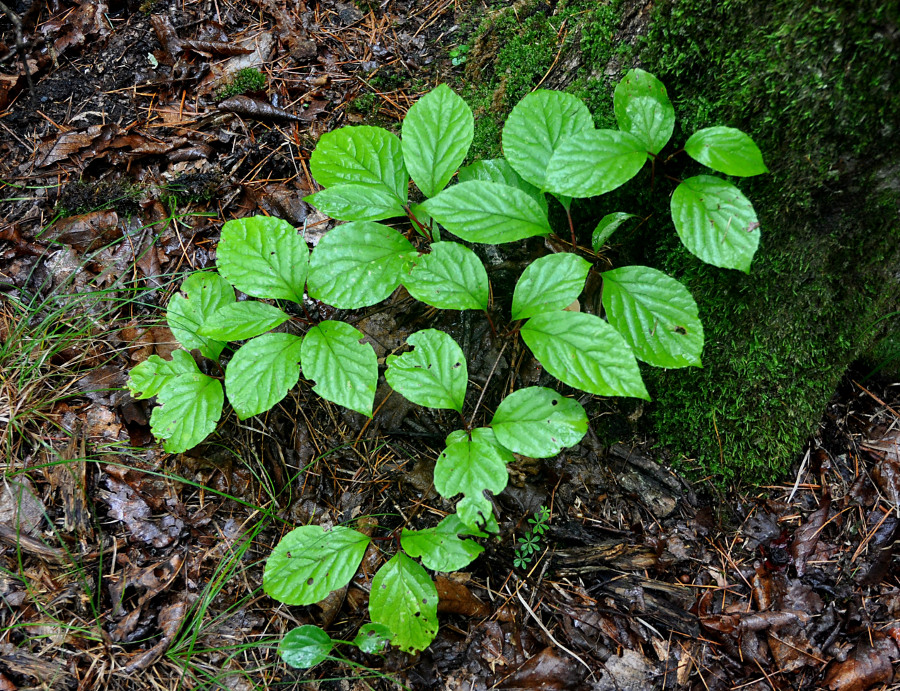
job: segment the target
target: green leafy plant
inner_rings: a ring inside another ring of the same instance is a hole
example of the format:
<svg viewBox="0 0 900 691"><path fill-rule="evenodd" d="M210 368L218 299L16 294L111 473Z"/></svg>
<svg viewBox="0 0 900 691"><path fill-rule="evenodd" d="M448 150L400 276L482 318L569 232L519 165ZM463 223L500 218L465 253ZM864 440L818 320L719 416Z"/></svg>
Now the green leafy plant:
<svg viewBox="0 0 900 691"><path fill-rule="evenodd" d="M532 526L523 537L519 538L514 561L514 567L523 569L530 565L534 554L540 551L541 538L549 527L550 510L546 507L542 506L527 522Z"/></svg>
<svg viewBox="0 0 900 691"><path fill-rule="evenodd" d="M451 64L454 66L459 66L464 64L467 60L467 58L470 48L467 44L462 44L450 50L449 54L451 58Z"/></svg>
<svg viewBox="0 0 900 691"><path fill-rule="evenodd" d="M578 249L572 217L568 215L572 250L537 258L518 278L509 316L492 306L488 272L467 243L499 244L553 234L546 195L551 193L569 213L572 200L607 193L632 179L649 160L655 169L674 129L675 113L662 84L646 72L631 70L616 88L613 105L620 130L597 130L585 105L571 94L533 91L514 108L502 133L505 158L480 161L462 168L474 135L473 113L462 99L442 84L410 107L399 136L372 126L346 127L323 135L310 159L310 170L323 189L306 200L342 223L324 235L311 254L303 237L284 220L256 217L226 222L217 252L217 271L191 274L170 302L166 318L182 346L170 362L154 356L132 370L129 386L135 398L158 397L150 424L169 452L181 452L201 442L216 428L226 396L240 420L272 408L299 382L301 372L322 398L371 417L380 367L374 350L354 327L337 320L292 319L308 298L348 311L377 304L403 285L413 298L438 309L483 311L503 348L520 338L547 372L564 384L591 394L649 399L637 362L665 368L700 367L704 335L696 304L683 284L651 267L628 266L600 272L604 315L567 310L582 294L595 255ZM456 510L431 529L394 531L400 547L372 578L369 612L380 636L406 652L425 649L437 632L437 590L426 569L445 572L463 568L484 550L476 540L499 530L486 492L503 492L514 454L546 459L579 442L588 430L588 416L580 403L548 387L533 386L513 391L500 402L489 421L469 404L467 362L460 346L445 332L427 328L408 337L409 351L388 356L383 374L390 387L416 405L457 411L461 427L449 435L434 468L434 486L445 499L456 500ZM703 174L678 182L670 201L675 230L688 250L712 265L748 271L760 237L754 208L731 181ZM289 605L310 605L349 583L373 538L346 525L327 530L310 524L287 532L266 562L264 590ZM761 154L748 136L729 128L710 128L693 134L683 150L702 164L732 176L765 173ZM314 664L332 649L329 635L304 627L284 640L282 656L297 667ZM600 219L592 240L596 250L630 215L623 212ZM223 377L202 373L189 351L218 362L227 353ZM409 200L410 177L426 200L417 204ZM378 221L405 218L409 226L390 227ZM235 289L260 300L236 301Z"/></svg>

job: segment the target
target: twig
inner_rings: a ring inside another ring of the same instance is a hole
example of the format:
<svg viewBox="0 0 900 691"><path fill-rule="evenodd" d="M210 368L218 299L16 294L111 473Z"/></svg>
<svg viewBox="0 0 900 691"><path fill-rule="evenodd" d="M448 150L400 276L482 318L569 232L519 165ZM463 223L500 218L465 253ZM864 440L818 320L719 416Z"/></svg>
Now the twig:
<svg viewBox="0 0 900 691"><path fill-rule="evenodd" d="M20 17L8 7L5 3L0 0L0 9L5 13L12 23L14 27L16 39L16 48L23 65L30 96L33 101L34 98L34 85L27 58L26 47L24 40L22 23Z"/></svg>
<svg viewBox="0 0 900 691"><path fill-rule="evenodd" d="M475 417L481 404L488 387L489 383L504 352L509 341L506 341L503 345L486 379L483 387L470 419L469 428L474 423Z"/></svg>
<svg viewBox="0 0 900 691"><path fill-rule="evenodd" d="M592 668L580 657L575 653L564 646L555 639L548 629L533 611L522 596L518 588L515 592L517 597L527 612L531 616L553 644L568 654L584 666L589 672L592 679L597 679Z"/></svg>

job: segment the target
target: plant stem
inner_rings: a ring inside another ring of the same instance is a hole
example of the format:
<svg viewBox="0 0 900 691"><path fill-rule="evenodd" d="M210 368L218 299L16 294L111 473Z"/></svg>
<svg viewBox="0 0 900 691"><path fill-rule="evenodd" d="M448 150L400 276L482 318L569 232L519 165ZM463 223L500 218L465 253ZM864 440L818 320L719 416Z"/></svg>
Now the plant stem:
<svg viewBox="0 0 900 691"><path fill-rule="evenodd" d="M570 211L568 207L565 208L566 212L570 229L571 236L571 240L573 251L577 252L577 246L573 221Z"/></svg>

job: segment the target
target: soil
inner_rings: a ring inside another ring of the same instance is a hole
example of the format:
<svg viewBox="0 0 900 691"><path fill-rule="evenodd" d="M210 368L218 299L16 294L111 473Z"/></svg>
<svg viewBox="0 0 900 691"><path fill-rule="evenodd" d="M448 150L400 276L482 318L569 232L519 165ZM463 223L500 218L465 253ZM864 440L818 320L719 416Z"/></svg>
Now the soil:
<svg viewBox="0 0 900 691"><path fill-rule="evenodd" d="M433 490L432 466L454 421L379 390L373 422L322 401L305 381L270 413L242 422L227 414L212 439L183 455L166 455L149 433L150 404L133 400L123 388L129 369L154 353L167 358L176 345L164 322L164 306L187 272L213 266L222 222L260 212L286 219L316 237L333 224L301 199L316 188L306 165L318 136L336 127L367 122L394 127L411 103L432 85L463 74L448 52L462 41L478 5L450 0L396 0L364 7L327 0L293 3L271 0L173 3L23 0L9 8L23 24L21 52L10 16L0 17L0 315L0 424L6 463L0 506L0 689L297 688L599 689L884 688L900 675L900 587L897 546L900 530L900 385L846 379L806 451L779 486L722 489L710 478L690 482L665 465L650 440L626 438L604 447L591 432L582 443L545 462L522 458L510 468L510 486L493 500L501 532L482 541L486 551L465 573L437 574L442 628L422 654L367 655L344 645L341 657L308 670L292 670L276 654L279 639L297 624L318 623L336 639L351 640L366 621L370 577L389 554L386 542L370 549L349 588L312 607L285 607L261 592L263 564L282 534L295 525L358 522L385 538L398 529L431 527L454 508ZM549 382L524 349L503 352L482 317L433 314L400 291L379 307L336 315L356 325L384 358L420 328L441 328L462 344L475 386L492 376L517 386ZM267 75L267 90L246 95L255 105L241 109L216 99L219 90L248 65ZM550 509L550 527L527 566L514 566L517 545L542 505ZM508 283L543 246L525 242L491 270L494 287ZM581 396L593 420L605 414L603 401ZM335 317L324 305L313 318Z"/></svg>

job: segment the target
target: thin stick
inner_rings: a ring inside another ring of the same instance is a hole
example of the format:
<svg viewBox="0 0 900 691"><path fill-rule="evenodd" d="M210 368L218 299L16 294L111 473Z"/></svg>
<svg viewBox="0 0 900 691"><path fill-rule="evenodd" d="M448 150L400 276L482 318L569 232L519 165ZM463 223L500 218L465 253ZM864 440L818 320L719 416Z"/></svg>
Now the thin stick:
<svg viewBox="0 0 900 691"><path fill-rule="evenodd" d="M27 58L26 48L23 35L23 29L21 20L18 15L9 8L4 2L0 1L0 9L7 15L14 27L16 39L16 49L22 62L29 90L29 94L32 100L34 99L34 85L30 69L28 65Z"/></svg>
<svg viewBox="0 0 900 691"><path fill-rule="evenodd" d="M489 383L504 352L509 342L507 340L503 345L488 375L470 419L469 428L474 424L474 420L488 387Z"/></svg>
<svg viewBox="0 0 900 691"><path fill-rule="evenodd" d="M530 607L517 589L515 593L518 598L525 609L547 636L552 643L575 659L585 667L589 672L591 678L596 679L593 669L581 658L575 653L564 646L555 639L548 629L536 615Z"/></svg>

